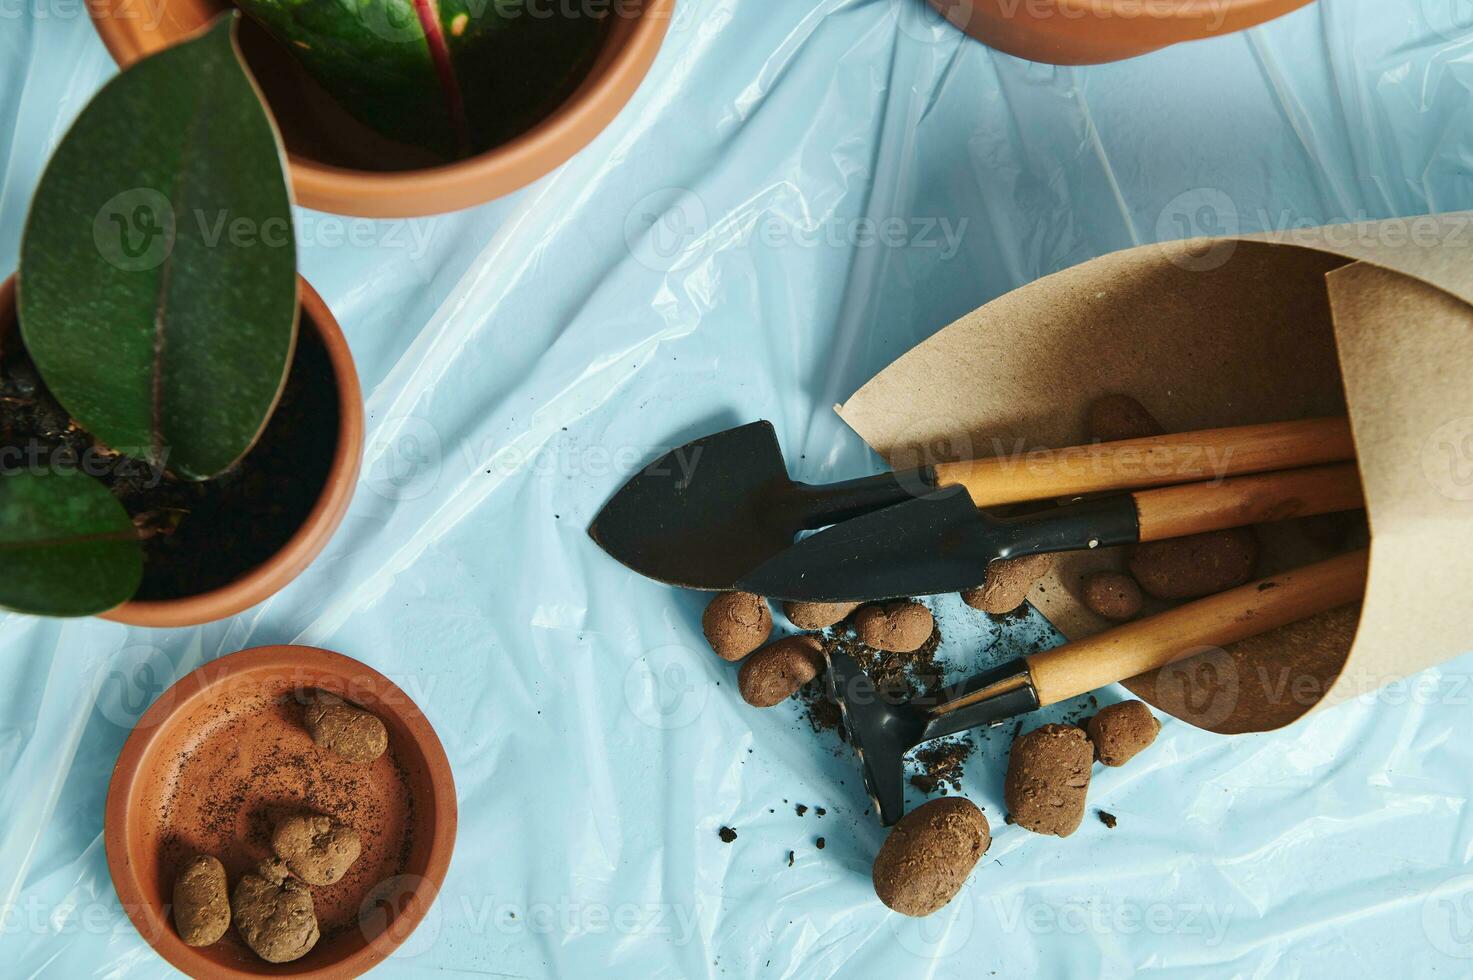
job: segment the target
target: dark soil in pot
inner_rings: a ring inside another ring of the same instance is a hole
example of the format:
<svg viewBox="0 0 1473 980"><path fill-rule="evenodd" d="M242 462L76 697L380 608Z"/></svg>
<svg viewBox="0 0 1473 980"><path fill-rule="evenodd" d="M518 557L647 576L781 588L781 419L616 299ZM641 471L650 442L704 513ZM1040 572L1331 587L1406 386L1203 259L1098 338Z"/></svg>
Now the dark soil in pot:
<svg viewBox="0 0 1473 980"><path fill-rule="evenodd" d="M313 329L302 329L281 401L256 446L231 470L208 482L184 481L96 445L91 435L77 427L46 389L15 332L10 334L0 357L0 471L37 466L70 466L91 474L106 484L146 533L144 577L135 599L149 601L185 598L222 588L253 570L278 552L302 526L321 494L332 464L339 426L338 391L326 350Z"/></svg>

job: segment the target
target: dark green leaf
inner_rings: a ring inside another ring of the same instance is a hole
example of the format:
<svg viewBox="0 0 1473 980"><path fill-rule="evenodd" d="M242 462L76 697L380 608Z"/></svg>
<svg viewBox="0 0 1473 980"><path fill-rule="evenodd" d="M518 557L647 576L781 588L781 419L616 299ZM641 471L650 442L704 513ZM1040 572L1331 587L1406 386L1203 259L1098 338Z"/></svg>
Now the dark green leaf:
<svg viewBox="0 0 1473 980"><path fill-rule="evenodd" d="M588 71L599 48L613 4L507 0L240 0L239 5L296 55L307 71L355 117L386 136L454 158L489 149L531 128L566 99Z"/></svg>
<svg viewBox="0 0 1473 980"><path fill-rule="evenodd" d="M136 63L100 90L67 133L44 173L25 228L18 294L20 325L26 346L52 393L76 420L106 445L193 479L207 479L232 465L253 446L279 397L296 339L297 286L289 194L277 134L235 49L233 13L195 38Z"/></svg>
<svg viewBox="0 0 1473 980"><path fill-rule="evenodd" d="M84 616L107 611L130 599L141 582L143 559L139 538L122 504L99 481L75 471L18 471L0 476L0 608L47 616Z"/></svg>

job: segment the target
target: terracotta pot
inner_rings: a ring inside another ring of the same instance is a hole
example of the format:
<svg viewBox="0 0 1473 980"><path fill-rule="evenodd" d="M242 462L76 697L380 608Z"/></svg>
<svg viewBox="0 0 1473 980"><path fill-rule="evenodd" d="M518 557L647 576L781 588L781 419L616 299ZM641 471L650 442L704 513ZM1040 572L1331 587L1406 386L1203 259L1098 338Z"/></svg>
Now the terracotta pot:
<svg viewBox="0 0 1473 980"><path fill-rule="evenodd" d="M1312 0L929 0L951 22L989 46L1024 59L1062 65L1093 64L1128 59L1178 42L1212 37L1249 28L1307 5Z"/></svg>
<svg viewBox="0 0 1473 980"><path fill-rule="evenodd" d="M456 836L457 808L453 778L444 750L425 716L400 688L366 665L336 653L310 647L278 646L241 651L199 668L170 688L143 714L121 751L107 794L104 837L109 870L120 901L136 928L165 960L188 975L198 977L282 976L341 979L362 975L404 942L425 916L444 882ZM193 949L179 939L169 912L176 869L196 851L215 855L225 865L230 888L270 850L265 830L279 813L316 806L352 824L364 840L363 854L339 882L311 888L323 937L301 960L275 966L256 957L231 928L215 945ZM389 732L389 752L371 764L347 762L316 746L301 725L295 691L315 688L336 692L380 717Z"/></svg>
<svg viewBox="0 0 1473 980"><path fill-rule="evenodd" d="M334 372L339 399L339 425L335 453L321 495L300 528L272 558L225 587L196 595L167 601L131 601L107 613L101 618L130 625L150 627L177 627L197 625L232 616L274 595L299 575L324 548L347 511L357 480L364 443L364 414L360 386L347 342L326 304L305 279L300 279L302 327L314 330L323 343ZM0 337L15 325L15 276L0 285Z"/></svg>
<svg viewBox="0 0 1473 980"><path fill-rule="evenodd" d="M602 50L586 78L560 108L529 131L507 143L462 161L443 165L378 135L353 119L304 73L288 52L246 18L241 25L241 45L271 108L287 146L295 200L308 208L378 218L425 215L466 208L512 192L549 173L591 142L623 108L650 69L673 16L675 0L635 0L639 7L632 16L615 16ZM132 0L95 0L87 5L101 39L123 67L196 31L232 5L225 0L157 0L144 11Z"/></svg>

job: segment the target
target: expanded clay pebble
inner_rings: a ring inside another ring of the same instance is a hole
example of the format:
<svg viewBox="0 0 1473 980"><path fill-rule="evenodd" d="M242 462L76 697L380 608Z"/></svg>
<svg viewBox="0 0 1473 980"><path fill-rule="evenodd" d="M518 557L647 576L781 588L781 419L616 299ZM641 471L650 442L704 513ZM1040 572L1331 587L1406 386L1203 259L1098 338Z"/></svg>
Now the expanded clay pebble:
<svg viewBox="0 0 1473 980"><path fill-rule="evenodd" d="M174 884L172 912L177 931L185 944L194 947L208 946L219 940L228 929L231 919L226 873L222 864L215 856L199 855L191 860L179 873Z"/></svg>
<svg viewBox="0 0 1473 980"><path fill-rule="evenodd" d="M1067 837L1080 827L1085 810L1086 797L1094 758L1094 749L1084 730L1072 725L1048 724L1014 739L1011 749L1004 790L1009 813L1016 823L1035 833Z"/></svg>
<svg viewBox="0 0 1473 980"><path fill-rule="evenodd" d="M387 750L388 736L383 722L373 714L330 693L321 690L307 693L304 714L304 724L315 743L350 761L368 763L378 759Z"/></svg>
<svg viewBox="0 0 1473 980"><path fill-rule="evenodd" d="M906 915L920 917L930 915L945 906L957 894L991 842L990 829L985 816L976 805L961 797L950 797L930 801L904 816L893 828L881 847L873 863L872 878L876 894L887 907Z"/></svg>
<svg viewBox="0 0 1473 980"><path fill-rule="evenodd" d="M249 947L264 960L274 963L289 962L300 958L312 949L321 937L310 890L302 881L289 877L285 864L278 859L269 859L260 863L254 873L246 873L237 884L232 895L232 903L237 931Z"/></svg>
<svg viewBox="0 0 1473 980"><path fill-rule="evenodd" d="M308 813L299 813L287 817L276 824L272 837L272 849L296 876L311 885L330 885L340 880L361 854L361 841L358 834L350 827L328 816Z"/></svg>
<svg viewBox="0 0 1473 980"><path fill-rule="evenodd" d="M1214 594L1246 583L1252 579L1260 551L1257 535L1251 528L1235 528L1139 544L1129 563L1129 570L1145 592L1159 599L1192 599Z"/></svg>
<svg viewBox="0 0 1473 980"><path fill-rule="evenodd" d="M1145 592L1159 599L1200 598L1250 581L1259 550L1257 537L1250 528L1239 528L1138 545L1130 563L1130 572ZM1111 394L1097 400L1088 408L1087 427L1091 439L1113 441L1161 435L1166 430L1138 400L1123 394ZM1140 608L1119 619L1093 604L1086 592L1085 604L1101 615L1120 622L1133 617ZM1113 610L1118 607L1106 599L1105 607Z"/></svg>
<svg viewBox="0 0 1473 980"><path fill-rule="evenodd" d="M790 601L783 604L784 613L793 625L803 630L822 630L840 623L862 604L857 602L851 603L831 603Z"/></svg>
<svg viewBox="0 0 1473 980"><path fill-rule="evenodd" d="M822 644L815 636L799 635L784 638L766 646L747 657L739 670L738 685L742 697L751 705L762 708L775 706L785 700L822 673L826 666Z"/></svg>
<svg viewBox="0 0 1473 980"><path fill-rule="evenodd" d="M853 622L857 637L863 644L878 650L895 653L908 653L920 649L931 636L935 628L933 613L924 604L913 601L902 601L885 604L866 605L854 613Z"/></svg>
<svg viewBox="0 0 1473 980"><path fill-rule="evenodd" d="M968 606L993 615L1004 615L1018 608L1026 599L1033 587L1049 570L1052 560L1050 555L1031 555L993 561L988 566L984 582L981 586L961 592L962 599Z"/></svg>
<svg viewBox="0 0 1473 980"><path fill-rule="evenodd" d="M1148 437L1164 434L1164 428L1137 399L1121 394L1111 394L1098 399L1089 407L1086 424L1089 438L1103 442L1109 442Z"/></svg>
<svg viewBox="0 0 1473 980"><path fill-rule="evenodd" d="M703 614L702 621L703 631L713 650L724 660L736 662L760 647L768 640L773 628L771 612L765 599L752 593L742 592L722 592L712 599Z"/></svg>
<svg viewBox="0 0 1473 980"><path fill-rule="evenodd" d="M1087 724L1087 734L1095 748L1095 753L1100 762L1112 767L1122 766L1154 742L1162 726L1142 701L1132 700L1110 705L1100 710Z"/></svg>
<svg viewBox="0 0 1473 980"><path fill-rule="evenodd" d="M1106 619L1124 623L1139 614L1143 601L1141 588L1134 578L1120 572L1102 571L1091 574L1085 579L1082 598L1087 608Z"/></svg>

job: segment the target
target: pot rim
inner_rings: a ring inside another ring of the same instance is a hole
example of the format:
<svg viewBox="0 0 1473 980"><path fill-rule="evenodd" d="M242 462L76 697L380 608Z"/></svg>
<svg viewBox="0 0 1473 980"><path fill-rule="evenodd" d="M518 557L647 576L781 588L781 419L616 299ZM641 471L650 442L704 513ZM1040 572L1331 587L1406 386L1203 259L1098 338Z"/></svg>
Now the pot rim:
<svg viewBox="0 0 1473 980"><path fill-rule="evenodd" d="M451 212L490 201L530 184L566 162L601 133L623 109L648 74L668 32L677 0L643 0L621 44L604 63L598 65L552 113L526 132L505 143L466 159L432 167L392 171L368 171L320 162L287 150L295 198L303 207L370 218L403 218ZM190 33L166 16L159 22L172 25L168 30L142 23L139 18L124 16L134 0L96 0L86 5L102 42L119 65L124 67Z"/></svg>
<svg viewBox="0 0 1473 980"><path fill-rule="evenodd" d="M121 904L136 930L163 959L187 974L204 967L210 975L256 976L244 971L223 970L186 945L169 924L167 914L148 901L128 845L127 829L136 785L153 774L144 766L172 718L217 688L246 673L275 667L287 672L309 668L322 675L353 679L357 691L366 677L380 701L374 709L392 715L410 731L413 745L424 756L435 814L425 871L407 892L385 941L370 943L342 959L318 968L288 975L316 980L341 980L358 976L383 960L420 925L444 885L458 829L458 809L453 772L441 741L422 710L404 691L377 670L357 660L326 649L296 645L275 645L252 648L226 655L191 671L161 694L141 716L128 737L113 768L105 804L104 843L109 873Z"/></svg>
<svg viewBox="0 0 1473 980"><path fill-rule="evenodd" d="M1159 13L1148 4L1143 7L1143 0L1054 0L1058 7L1085 14L1097 11L1105 16L1122 17L1128 15L1140 20L1155 21L1173 21L1178 20L1195 21L1222 17L1225 13L1234 15L1247 14L1268 10L1277 10L1286 6L1286 0L1178 0L1171 9Z"/></svg>
<svg viewBox="0 0 1473 980"><path fill-rule="evenodd" d="M364 441L364 411L359 381L346 338L322 297L299 275L299 304L302 320L313 328L326 349L338 390L339 417L334 456L320 495L299 528L273 556L225 586L196 595L167 600L145 601L131 600L99 616L104 620L140 627L179 627L201 625L234 615L269 598L294 580L322 551L344 518L357 483ZM16 274L0 284L0 317L15 315Z"/></svg>
<svg viewBox="0 0 1473 980"><path fill-rule="evenodd" d="M1054 65L1086 65L1120 61L1183 42L1220 36L1245 30L1307 6L1314 0L1177 0L1168 7L1142 0L1048 0L1045 9L1005 9L1002 0L930 0L931 5L956 27L990 47L1022 59Z"/></svg>

